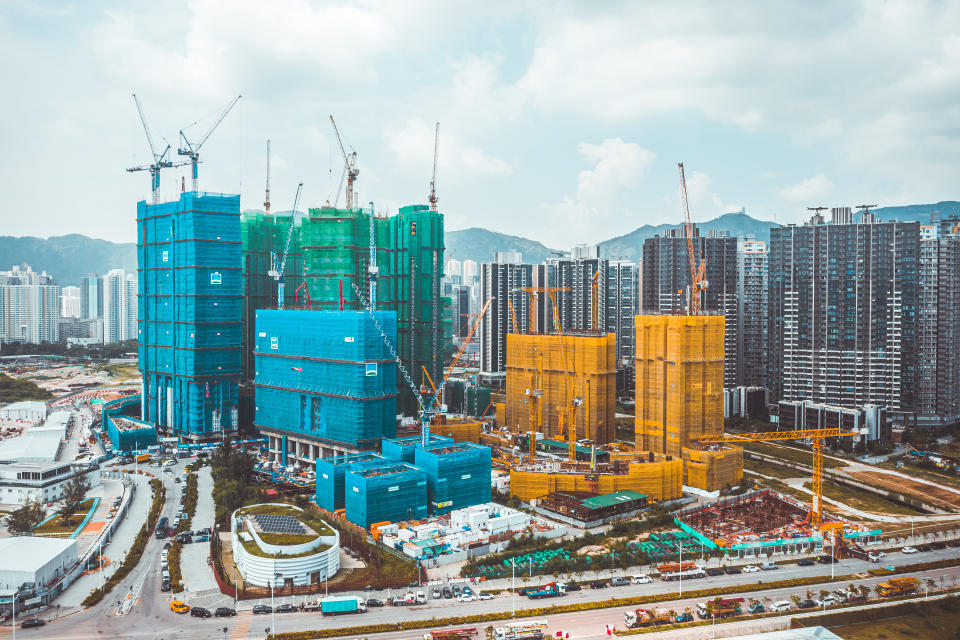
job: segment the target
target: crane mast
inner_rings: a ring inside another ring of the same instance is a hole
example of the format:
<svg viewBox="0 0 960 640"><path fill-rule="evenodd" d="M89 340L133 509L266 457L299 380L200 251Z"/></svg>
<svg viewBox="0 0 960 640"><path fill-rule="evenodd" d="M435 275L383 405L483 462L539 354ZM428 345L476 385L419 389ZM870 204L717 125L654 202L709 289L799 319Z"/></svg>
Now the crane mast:
<svg viewBox="0 0 960 640"><path fill-rule="evenodd" d="M686 239L688 258L691 280L689 311L691 315L698 315L701 309L701 292L707 288L705 277L706 259L697 261L693 239L694 227L690 214L688 196L685 178L684 163L678 163L681 185L681 196L684 219L684 234Z"/></svg>
<svg viewBox="0 0 960 640"><path fill-rule="evenodd" d="M436 184L438 161L439 122L437 121L435 131L435 141L434 152L433 171L430 186L430 193L428 199L430 206L430 210L436 212L438 209L438 198L436 192Z"/></svg>
<svg viewBox="0 0 960 640"><path fill-rule="evenodd" d="M290 225L283 253L279 261L275 253L271 253L271 268L268 272L269 276L274 278L277 282L277 309L282 311L284 304L284 299L285 279L284 272L292 237L298 218L298 207L303 185L302 181L298 186L295 197L295 201L291 215Z"/></svg>
<svg viewBox="0 0 960 640"><path fill-rule="evenodd" d="M336 137L344 159L345 172L347 184L346 201L346 207L349 211L353 206L355 196L354 191L354 185L357 179L359 172L357 168L357 154L354 150L348 155L342 142L335 120L331 114L330 119L334 129Z"/></svg>
<svg viewBox="0 0 960 640"><path fill-rule="evenodd" d="M369 229L369 244L368 271L368 292L370 305L372 310L376 310L377 296L377 286L378 268L376 256L376 251L374 209L374 204L371 200L370 204Z"/></svg>
<svg viewBox="0 0 960 640"><path fill-rule="evenodd" d="M171 148L168 144L162 153L158 153L142 106L136 94L132 94L150 149L153 160L152 164L126 168L127 172L148 171L151 178L151 200L154 205L159 203L160 169L182 166L188 163L174 163L166 158Z"/></svg>
<svg viewBox="0 0 960 640"><path fill-rule="evenodd" d="M198 192L198 173L199 153L201 148L225 118L237 102L241 99L242 95L239 95L230 101L206 132L197 143L191 143L182 129L179 132L180 138L183 145L178 148L178 155L187 156L191 165L192 177L192 191Z"/></svg>
<svg viewBox="0 0 960 640"><path fill-rule="evenodd" d="M270 214L270 149L271 143L270 139L267 139L266 150L266 176L265 199L264 205L266 214Z"/></svg>

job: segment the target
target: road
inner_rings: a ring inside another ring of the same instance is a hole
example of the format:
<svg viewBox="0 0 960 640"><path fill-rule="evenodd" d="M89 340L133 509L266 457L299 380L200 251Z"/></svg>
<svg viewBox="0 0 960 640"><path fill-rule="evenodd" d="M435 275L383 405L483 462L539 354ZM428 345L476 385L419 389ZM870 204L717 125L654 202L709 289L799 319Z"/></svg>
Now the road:
<svg viewBox="0 0 960 640"><path fill-rule="evenodd" d="M100 605L30 632L31 637L69 640L94 637L113 638L171 639L263 637L272 624L270 615L252 616L252 601L243 602L237 618L207 620L176 614L169 610L170 595L159 592L158 556L163 543L151 538L141 563L124 585ZM325 619L315 613L276 614L276 628L279 632L380 623L508 611L541 606L605 600L610 598L677 592L680 584L655 581L651 584L574 592L560 599L532 602L524 598L501 595L490 601L461 603L451 600L430 601L424 606L404 608L373 608L364 615ZM815 595L822 589L848 585L849 580L827 585L781 589L764 589L762 583L800 577L830 574L830 565L818 565L810 567L787 566L776 571L720 576L684 582L684 590L722 587L731 585L757 583L758 591L742 595L746 598L789 600L794 593L803 596L809 588ZM619 607L550 616L551 630L569 632L571 638L604 638L604 625L609 624L622 628L624 608ZM960 549L947 548L908 556L899 552L889 554L884 563L894 566L960 557ZM960 566L915 574L951 586L960 581ZM211 607L233 604L219 592L189 597L189 604ZM845 560L834 568L839 575L861 573L879 565L857 560ZM179 493L169 474L162 473L169 493L164 515L172 516ZM697 600L683 598L649 605L682 611L697 604ZM117 602L131 590L133 604L127 615L116 615ZM422 638L423 630L379 635L385 638ZM853 581L871 587L882 580L878 577ZM300 599L277 598L276 604L287 601L298 603Z"/></svg>

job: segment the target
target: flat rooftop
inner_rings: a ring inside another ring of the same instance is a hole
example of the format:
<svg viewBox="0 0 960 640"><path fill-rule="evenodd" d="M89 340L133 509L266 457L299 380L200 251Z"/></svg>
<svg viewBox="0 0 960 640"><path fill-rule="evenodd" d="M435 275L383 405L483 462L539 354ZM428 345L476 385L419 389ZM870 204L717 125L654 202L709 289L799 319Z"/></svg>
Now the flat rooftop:
<svg viewBox="0 0 960 640"><path fill-rule="evenodd" d="M28 536L15 536L13 537L0 538L0 558L3 558L2 569L6 572L35 572L50 562L65 550L71 547L76 547L77 543L75 539L64 539Z"/></svg>
<svg viewBox="0 0 960 640"><path fill-rule="evenodd" d="M31 429L19 436L0 442L0 461L18 462L23 461L55 461L62 442L65 437L65 428L49 428Z"/></svg>

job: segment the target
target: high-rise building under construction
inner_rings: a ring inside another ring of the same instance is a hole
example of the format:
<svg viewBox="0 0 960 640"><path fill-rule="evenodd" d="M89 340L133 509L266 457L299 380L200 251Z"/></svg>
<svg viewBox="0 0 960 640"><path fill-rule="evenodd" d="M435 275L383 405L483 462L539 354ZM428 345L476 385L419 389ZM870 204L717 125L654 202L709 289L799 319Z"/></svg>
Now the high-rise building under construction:
<svg viewBox="0 0 960 640"><path fill-rule="evenodd" d="M242 313L240 196L187 191L176 201L153 205L140 201L137 208L138 248L138 355L142 379L141 416L161 432L196 441L219 438L237 428L238 388L241 372Z"/></svg>

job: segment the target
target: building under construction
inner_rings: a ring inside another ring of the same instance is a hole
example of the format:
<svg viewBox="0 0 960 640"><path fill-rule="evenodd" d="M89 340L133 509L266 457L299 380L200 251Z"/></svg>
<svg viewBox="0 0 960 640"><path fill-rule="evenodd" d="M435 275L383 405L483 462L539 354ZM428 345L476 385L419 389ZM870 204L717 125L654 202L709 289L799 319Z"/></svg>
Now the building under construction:
<svg viewBox="0 0 960 640"><path fill-rule="evenodd" d="M722 549L734 556L754 555L758 553L815 551L823 547L824 537L820 528L811 525L810 506L768 488L725 499L702 507L698 506L681 511L676 516L675 521L683 530L699 539L709 549ZM842 532L842 544L837 544L848 556L862 554L861 544L878 541L883 531L832 518L831 527Z"/></svg>
<svg viewBox="0 0 960 640"><path fill-rule="evenodd" d="M723 445L704 446L697 443L698 438L723 434L723 397L724 317L717 315L678 316L664 315L644 315L636 317L636 391L635 444L637 451L651 451L684 459L684 485L710 492L737 485L742 477L742 449Z"/></svg>
<svg viewBox="0 0 960 640"><path fill-rule="evenodd" d="M630 490L644 494L654 501L658 502L680 498L682 494L682 461L678 458L650 453L645 455L630 455L625 459L614 459L610 462L595 464L543 459L532 460L514 465L510 473L510 493L524 501L543 497L558 492L576 492L598 495Z"/></svg>
<svg viewBox="0 0 960 640"><path fill-rule="evenodd" d="M568 440L570 421L575 423L577 440L587 439L601 445L615 440L615 416L617 359L615 334L599 334L591 332L568 335L548 334L508 334L507 341L505 427L522 433L533 432L561 440Z"/></svg>

